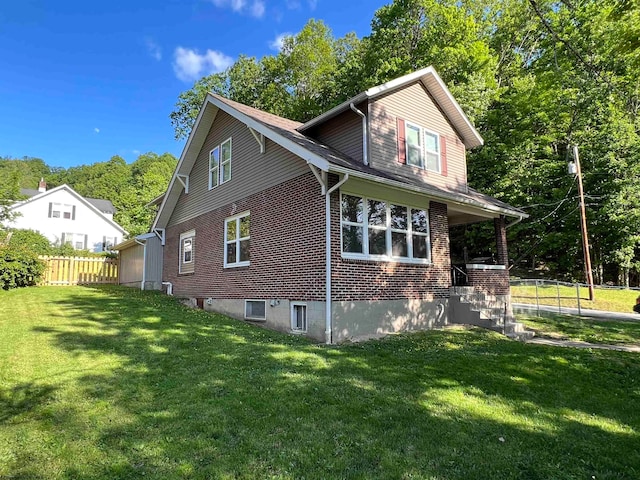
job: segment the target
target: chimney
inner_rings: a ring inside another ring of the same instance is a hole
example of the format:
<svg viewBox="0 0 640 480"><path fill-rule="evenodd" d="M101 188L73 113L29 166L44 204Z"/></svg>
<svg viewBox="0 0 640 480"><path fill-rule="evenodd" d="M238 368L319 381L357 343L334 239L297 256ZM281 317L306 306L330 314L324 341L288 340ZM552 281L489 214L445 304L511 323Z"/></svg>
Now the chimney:
<svg viewBox="0 0 640 480"><path fill-rule="evenodd" d="M47 185L43 178L41 178L40 182L39 180L38 191L41 192L45 192L47 188Z"/></svg>

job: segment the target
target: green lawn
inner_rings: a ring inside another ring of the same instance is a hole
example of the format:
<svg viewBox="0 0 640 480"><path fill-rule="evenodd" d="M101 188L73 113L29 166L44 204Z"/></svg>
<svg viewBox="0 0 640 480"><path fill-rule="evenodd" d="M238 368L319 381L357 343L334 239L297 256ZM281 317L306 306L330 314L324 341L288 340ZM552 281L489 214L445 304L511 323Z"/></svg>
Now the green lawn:
<svg viewBox="0 0 640 480"><path fill-rule="evenodd" d="M41 479L197 478L204 479L259 478L290 479L376 478L409 479L640 479L640 355L620 352L567 349L517 343L492 332L477 330L435 331L340 347L313 346L302 338L283 335L178 305L171 297L129 289L44 287L0 292L0 478Z"/></svg>
<svg viewBox="0 0 640 480"><path fill-rule="evenodd" d="M517 320L524 323L528 328L534 330L537 336L584 341L593 343L616 344L640 344L640 321L605 321L588 319L576 316L546 313L544 317L537 317L533 315L517 314Z"/></svg>
<svg viewBox="0 0 640 480"><path fill-rule="evenodd" d="M623 290L600 288L595 288L594 300L590 302L588 287L580 287L580 304L581 308L616 312L633 313L633 307L640 292L636 290ZM540 305L558 306L558 301L562 307L577 308L578 304L576 287L548 285L538 287L538 294ZM536 287L532 285L511 285L512 302L521 303L536 304Z"/></svg>

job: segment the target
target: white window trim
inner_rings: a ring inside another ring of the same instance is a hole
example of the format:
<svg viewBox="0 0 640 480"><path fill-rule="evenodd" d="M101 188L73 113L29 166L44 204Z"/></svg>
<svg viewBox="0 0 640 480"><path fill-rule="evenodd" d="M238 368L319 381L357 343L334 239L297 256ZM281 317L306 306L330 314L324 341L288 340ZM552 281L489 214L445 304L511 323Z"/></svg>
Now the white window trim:
<svg viewBox="0 0 640 480"><path fill-rule="evenodd" d="M405 140L405 161L407 165L424 170L440 174L442 171L442 160L440 148L440 134L434 131L425 128L406 120L405 121L405 139L407 135L406 132L410 126L419 130L420 145L421 151L421 166L415 165L409 163L409 142ZM433 154L437 154L438 162L438 169L434 170L427 167L427 153ZM427 150L426 143L426 135L429 134L435 136L436 140L437 151Z"/></svg>
<svg viewBox="0 0 640 480"><path fill-rule="evenodd" d="M232 172L231 168L232 162L232 139L230 136L229 138L217 145L209 151L208 178L208 189L211 190L221 185L230 181L232 177ZM222 146L228 143L229 145L229 159L225 162L223 162L222 155ZM211 157L216 148L218 151L218 163L217 167L211 167ZM224 180L223 175L223 163L229 167L229 179ZM213 170L217 170L215 176L217 183L213 185Z"/></svg>
<svg viewBox="0 0 640 480"><path fill-rule="evenodd" d="M409 142L405 140L405 155L406 163L407 165L422 169L425 169L425 157L424 140L424 136L422 127L409 121L405 121L405 139L408 137L407 133L408 129L413 128L417 129L418 133L418 138L420 142L420 165L416 165L409 163L410 153L409 155L410 146Z"/></svg>
<svg viewBox="0 0 640 480"><path fill-rule="evenodd" d="M294 333L306 333L308 330L308 305L304 302L290 302L290 309L291 331ZM294 328L294 322L295 320L294 315L296 306L300 306L305 307L305 328L303 329Z"/></svg>
<svg viewBox="0 0 640 480"><path fill-rule="evenodd" d="M218 186L219 186L220 166L220 145L215 146L209 153L208 166L208 189L210 190ZM217 148L218 152L218 164L215 168L211 166L211 160L213 153ZM213 181L213 170L217 170L215 176L217 182L214 186Z"/></svg>
<svg viewBox="0 0 640 480"><path fill-rule="evenodd" d="M195 235L195 229L191 230L180 234L179 253L179 273L183 273L183 266L190 265L194 263L193 247ZM191 258L189 262L184 262L184 256L183 245L184 240L188 239L191 238L192 242Z"/></svg>
<svg viewBox="0 0 640 480"><path fill-rule="evenodd" d="M266 311L267 313L266 304L266 300L258 299L245 299L244 302L244 319L251 320L259 320L266 321ZM260 302L264 304L265 310L264 308L265 313L264 317L253 317L247 316L247 303L249 302Z"/></svg>
<svg viewBox="0 0 640 480"><path fill-rule="evenodd" d="M429 210L425 208L397 203L393 201L369 197L361 194L341 191L340 206L340 237L341 257L346 259L379 261L388 262L416 264L432 264L431 240L430 237L431 228L429 216ZM385 238L387 254L383 255L373 255L368 253L369 248L368 201L370 200L384 202L386 205L386 226L379 229L386 228ZM363 253L343 252L343 225L348 225L363 227ZM342 195L354 196L363 199L363 223L359 223L342 220ZM408 230L399 230L391 227L390 204L406 208L408 216ZM398 257L391 254L393 246L391 240L391 231L400 232L404 232L408 233L407 246L408 257ZM413 226L411 220L411 209L424 211L427 215L427 233L417 232L413 232ZM413 237L414 235L426 238L427 246L427 258L413 258Z"/></svg>
<svg viewBox="0 0 640 480"><path fill-rule="evenodd" d="M251 240L251 226L248 237L240 237L240 219L251 215L249 210L244 212L225 219L223 232L224 252L223 251L224 257L223 261L224 263L224 268L233 268L246 266L250 266L250 260L244 261L239 261L240 255L240 242L244 240ZM228 244L235 242L236 245L237 261L233 263L227 263L227 256ZM236 222L236 229L237 235L235 240L227 240L227 224L232 221Z"/></svg>

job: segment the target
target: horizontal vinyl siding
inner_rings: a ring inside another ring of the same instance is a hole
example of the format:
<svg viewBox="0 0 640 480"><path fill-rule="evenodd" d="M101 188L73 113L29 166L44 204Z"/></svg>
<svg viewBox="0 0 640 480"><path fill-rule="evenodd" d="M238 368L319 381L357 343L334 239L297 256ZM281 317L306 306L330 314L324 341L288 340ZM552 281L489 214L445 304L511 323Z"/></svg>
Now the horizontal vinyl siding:
<svg viewBox="0 0 640 480"><path fill-rule="evenodd" d="M360 162L363 162L362 135L362 119L357 114L349 110L335 117L306 133L309 136L316 139L322 143L331 147ZM366 114L366 102L357 107Z"/></svg>
<svg viewBox="0 0 640 480"><path fill-rule="evenodd" d="M167 226L176 225L205 213L283 182L309 172L309 168L303 160L273 142L266 140L266 153L261 154L259 145L247 127L223 111L219 111L190 173L188 194L182 192ZM229 138L232 138L231 180L208 191L208 173L209 151Z"/></svg>
<svg viewBox="0 0 640 480"><path fill-rule="evenodd" d="M162 282L163 252L161 242L159 238L155 237L147 240L146 243L146 276L145 280L148 282Z"/></svg>
<svg viewBox="0 0 640 480"><path fill-rule="evenodd" d="M371 144L370 158L372 167L395 174L420 176L427 183L441 187L465 191L467 187L465 147L458 135L439 109L421 83L416 83L405 88L383 96L371 102L370 108ZM403 119L446 137L447 141L447 176L408 165L398 163L397 118Z"/></svg>

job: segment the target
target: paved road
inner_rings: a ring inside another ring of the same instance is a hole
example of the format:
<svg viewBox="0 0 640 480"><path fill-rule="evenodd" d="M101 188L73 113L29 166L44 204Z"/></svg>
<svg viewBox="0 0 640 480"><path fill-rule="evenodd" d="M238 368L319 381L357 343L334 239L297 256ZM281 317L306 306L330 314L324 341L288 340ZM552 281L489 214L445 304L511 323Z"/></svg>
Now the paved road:
<svg viewBox="0 0 640 480"><path fill-rule="evenodd" d="M640 314L603 311L588 309L581 309L579 313L577 308L562 307L562 311L560 313L557 306L553 306L541 305L537 308L536 305L515 303L513 305L514 312L527 313L536 313L539 307L540 312L545 312L558 314L559 313L571 315L577 315L585 317L589 317L602 320L613 320L640 321Z"/></svg>

